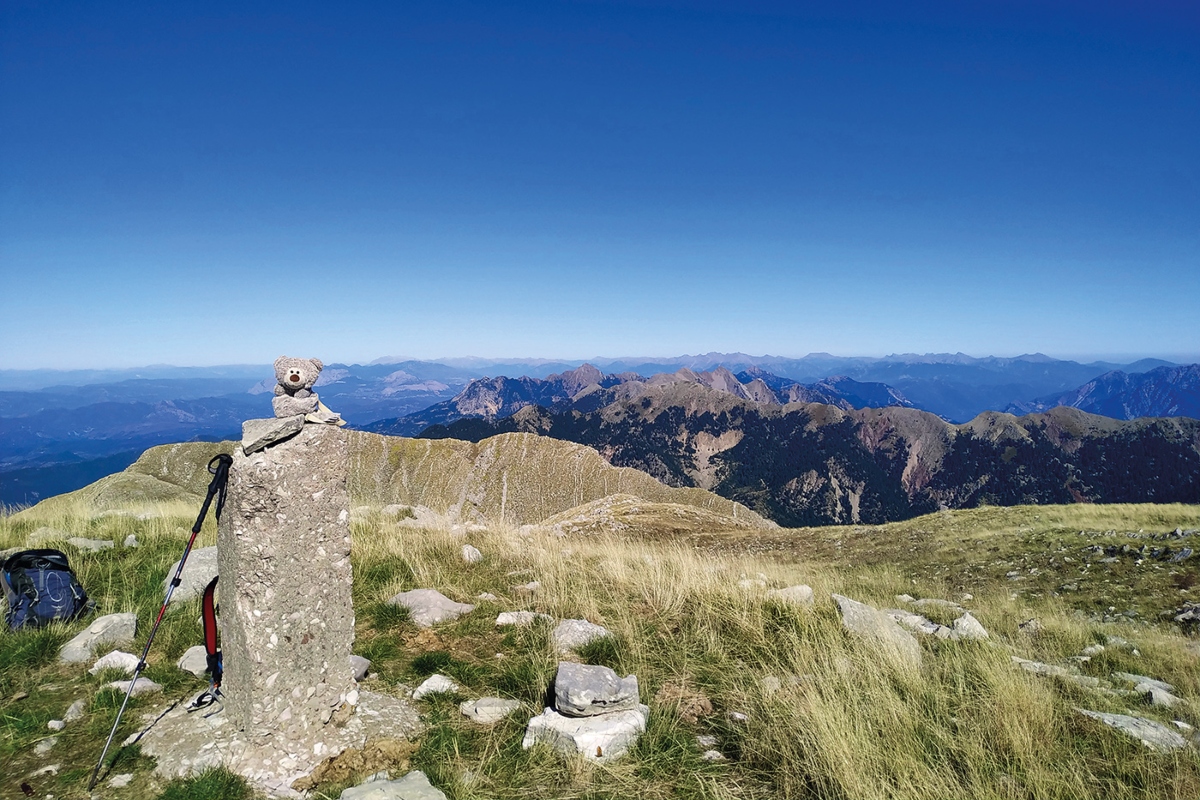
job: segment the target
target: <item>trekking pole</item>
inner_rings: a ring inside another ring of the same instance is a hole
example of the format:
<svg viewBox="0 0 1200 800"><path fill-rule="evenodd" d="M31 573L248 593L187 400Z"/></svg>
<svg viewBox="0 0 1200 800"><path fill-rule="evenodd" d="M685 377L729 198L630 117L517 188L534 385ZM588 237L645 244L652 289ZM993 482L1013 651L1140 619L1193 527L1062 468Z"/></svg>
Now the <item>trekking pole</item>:
<svg viewBox="0 0 1200 800"><path fill-rule="evenodd" d="M215 516L219 522L225 501L229 468L232 463L232 456L225 454L219 454L208 463L208 471L214 476L209 485L206 496L177 569L167 588L165 597L145 645L126 694L98 762L92 774L87 788L89 792L94 788L101 768L137 680L146 665L146 661L151 645L169 604L174 590L181 582L181 575L196 538L199 533L212 501L216 496Z"/></svg>

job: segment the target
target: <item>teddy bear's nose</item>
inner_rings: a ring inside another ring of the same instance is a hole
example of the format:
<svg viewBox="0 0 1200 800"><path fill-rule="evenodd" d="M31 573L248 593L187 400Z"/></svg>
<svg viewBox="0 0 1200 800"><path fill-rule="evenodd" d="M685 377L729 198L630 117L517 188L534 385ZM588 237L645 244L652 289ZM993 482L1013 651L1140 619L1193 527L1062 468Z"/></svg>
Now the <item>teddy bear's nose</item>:
<svg viewBox="0 0 1200 800"><path fill-rule="evenodd" d="M290 377L290 382L300 382L301 379L299 373L292 373Z"/></svg>

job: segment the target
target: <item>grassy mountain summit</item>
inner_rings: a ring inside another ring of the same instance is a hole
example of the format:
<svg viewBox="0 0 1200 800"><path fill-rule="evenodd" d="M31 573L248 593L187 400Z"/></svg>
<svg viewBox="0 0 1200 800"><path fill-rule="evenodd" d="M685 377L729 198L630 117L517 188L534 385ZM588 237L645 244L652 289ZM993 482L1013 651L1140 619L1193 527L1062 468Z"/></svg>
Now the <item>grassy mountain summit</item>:
<svg viewBox="0 0 1200 800"><path fill-rule="evenodd" d="M351 516L355 653L371 659L363 689L401 697L434 672L450 676L459 688L415 701L428 729L412 739L369 748L329 771L313 787L313 800L331 800L377 771L422 770L450 800L707 798L712 800L1174 799L1200 794L1200 648L1160 610L1200 598L1194 561L1143 560L1138 546L1178 548L1196 540L1200 506L1061 506L947 511L884 526L719 529L707 523L662 534L664 512L691 518L715 514L700 506L613 494L552 516L539 526L455 525L447 516L404 518L380 504L399 497L493 509L470 475L508 476L511 503L552 488L547 483L525 492L513 458L564 468L586 448L530 436L505 436L476 445L356 437L356 498L363 503ZM208 453L198 444L155 449L104 486L107 513L89 505L99 494L48 501L15 516L0 513L0 548L26 546L53 525L51 536L108 539L117 545L96 553L42 538L41 543L64 548L101 613L132 611L139 616L135 653L142 645L161 601L162 582L185 541ZM0 797L84 798L82 787L107 736L122 696L107 685L125 676L57 662L58 647L89 623L82 621L0 636ZM630 753L602 767L540 746L520 747L526 721L543 710L545 693L561 659L608 666L636 677L650 723ZM178 699L207 685L174 665L178 657L201 639L196 600L167 615L151 650L146 676L162 685L163 691L134 698L117 735L118 743ZM154 762L134 748L121 748L112 773L104 774L101 795L115 800L259 800L238 776L222 770L172 782L153 774ZM948 627L966 610L990 634L985 640L914 634L918 664L900 659L887 644L849 632L832 595ZM432 587L475 611L429 629L420 629L386 600L397 592ZM551 631L557 619L589 619L612 634L566 656L556 650ZM1157 750L1083 712L1122 715L1179 737L1175 750ZM520 709L490 727L465 719L458 703L489 695L516 701ZM1151 705L1129 679L1142 676L1169 684L1177 705ZM148 507L138 495L119 505L121 486L161 485L180 494ZM525 627L498 628L496 615L519 609L553 617ZM803 583L813 589L813 603L788 601L770 591ZM84 714L60 732L47 729L81 698ZM466 564L459 552L470 543L482 553L479 563ZM130 775L128 787L113 790L108 775ZM215 543L211 516L199 545ZM595 475L617 472L596 457ZM567 487L588 471L568 472Z"/></svg>

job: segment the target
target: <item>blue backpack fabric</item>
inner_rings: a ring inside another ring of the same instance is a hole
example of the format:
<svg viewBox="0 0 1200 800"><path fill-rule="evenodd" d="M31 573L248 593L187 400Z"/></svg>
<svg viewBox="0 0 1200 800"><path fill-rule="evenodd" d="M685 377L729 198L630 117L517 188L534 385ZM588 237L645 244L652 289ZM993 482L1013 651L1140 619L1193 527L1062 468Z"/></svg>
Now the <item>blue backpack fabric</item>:
<svg viewBox="0 0 1200 800"><path fill-rule="evenodd" d="M66 555L60 551L51 549L35 549L16 553L5 560L0 572L8 605L6 621L10 629L41 627L55 620L72 620L91 610L94 604L88 600L86 593L69 566Z"/></svg>

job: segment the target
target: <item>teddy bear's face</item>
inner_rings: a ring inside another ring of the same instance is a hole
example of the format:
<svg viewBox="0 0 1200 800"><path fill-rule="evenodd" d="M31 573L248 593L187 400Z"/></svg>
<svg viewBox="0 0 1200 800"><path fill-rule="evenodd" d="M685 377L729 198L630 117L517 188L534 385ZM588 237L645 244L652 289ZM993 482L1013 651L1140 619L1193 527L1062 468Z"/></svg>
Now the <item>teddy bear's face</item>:
<svg viewBox="0 0 1200 800"><path fill-rule="evenodd" d="M277 380L287 393L291 394L302 389L310 389L316 381L323 367L323 363L317 359L305 359L282 356L273 363Z"/></svg>

